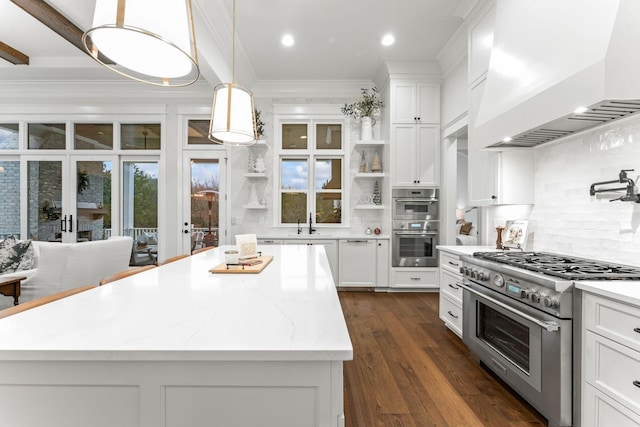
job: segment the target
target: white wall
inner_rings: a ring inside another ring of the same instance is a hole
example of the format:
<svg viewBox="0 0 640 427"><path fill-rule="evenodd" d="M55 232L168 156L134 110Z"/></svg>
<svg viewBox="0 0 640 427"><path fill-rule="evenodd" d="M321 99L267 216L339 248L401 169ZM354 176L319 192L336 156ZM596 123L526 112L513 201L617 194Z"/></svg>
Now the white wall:
<svg viewBox="0 0 640 427"><path fill-rule="evenodd" d="M530 216L530 231L528 249L566 253L620 263L640 266L640 204L628 202L608 202L613 198L620 197L611 193L604 196L592 197L588 194L591 183L617 179L620 169L636 169L627 175L637 183L640 175L640 117L631 117L549 144L541 146L534 150L536 158L535 179L535 203Z"/></svg>

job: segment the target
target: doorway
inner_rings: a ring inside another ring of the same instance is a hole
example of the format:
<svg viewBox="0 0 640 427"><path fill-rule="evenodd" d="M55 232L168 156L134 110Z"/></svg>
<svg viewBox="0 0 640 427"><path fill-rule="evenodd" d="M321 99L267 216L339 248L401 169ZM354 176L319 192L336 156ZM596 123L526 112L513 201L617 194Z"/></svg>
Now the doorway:
<svg viewBox="0 0 640 427"><path fill-rule="evenodd" d="M183 184L183 193L189 197L184 197L183 210L183 253L190 253L194 250L206 247L216 247L226 242L226 194L225 189L226 165L225 152L220 152L211 154L199 152L185 152Z"/></svg>

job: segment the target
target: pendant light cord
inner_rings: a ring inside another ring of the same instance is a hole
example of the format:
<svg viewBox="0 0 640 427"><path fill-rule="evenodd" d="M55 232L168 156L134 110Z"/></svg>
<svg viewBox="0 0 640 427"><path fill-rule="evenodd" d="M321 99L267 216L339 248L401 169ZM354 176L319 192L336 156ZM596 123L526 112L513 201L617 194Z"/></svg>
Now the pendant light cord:
<svg viewBox="0 0 640 427"><path fill-rule="evenodd" d="M227 102L227 132L231 131L231 112L232 98L233 88L235 84L235 41L236 9L236 2L237 1L233 0L232 23L232 81L228 89Z"/></svg>

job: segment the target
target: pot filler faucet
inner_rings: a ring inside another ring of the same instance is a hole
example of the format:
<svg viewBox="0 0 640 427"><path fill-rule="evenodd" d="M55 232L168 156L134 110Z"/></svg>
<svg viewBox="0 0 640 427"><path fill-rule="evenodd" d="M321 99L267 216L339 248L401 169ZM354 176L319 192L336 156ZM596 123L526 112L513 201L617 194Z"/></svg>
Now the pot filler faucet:
<svg viewBox="0 0 640 427"><path fill-rule="evenodd" d="M593 196L598 193L626 190L626 194L618 198L610 200L610 202L617 201L626 201L640 203L640 193L635 193L635 185L633 180L627 177L627 172L635 170L633 169L620 171L618 180L615 180L593 183L590 188L590 195ZM596 189L595 187L598 186L613 183L626 183L626 187Z"/></svg>

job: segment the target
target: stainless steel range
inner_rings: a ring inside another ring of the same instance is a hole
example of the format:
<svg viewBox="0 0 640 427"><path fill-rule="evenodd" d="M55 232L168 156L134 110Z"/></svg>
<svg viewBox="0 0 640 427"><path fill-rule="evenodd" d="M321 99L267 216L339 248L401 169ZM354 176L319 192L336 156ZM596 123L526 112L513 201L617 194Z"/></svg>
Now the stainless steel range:
<svg viewBox="0 0 640 427"><path fill-rule="evenodd" d="M640 280L640 268L542 252L478 252L470 256L462 256L463 265L460 270L464 277L462 286L464 290L463 300L464 310L463 340L478 358L548 419L549 426L571 426L577 416L573 412L573 341L574 313L573 280Z"/></svg>

